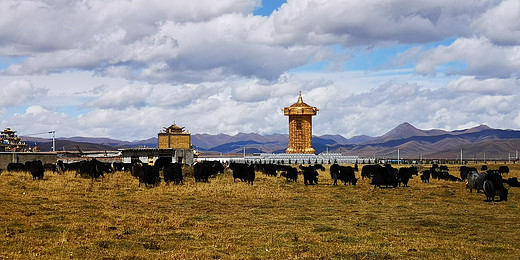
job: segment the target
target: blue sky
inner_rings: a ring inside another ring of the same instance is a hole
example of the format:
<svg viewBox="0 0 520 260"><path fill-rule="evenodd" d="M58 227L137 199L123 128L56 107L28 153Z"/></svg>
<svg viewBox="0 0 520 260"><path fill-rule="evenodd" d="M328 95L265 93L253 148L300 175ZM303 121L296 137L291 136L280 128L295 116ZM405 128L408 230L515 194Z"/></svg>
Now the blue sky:
<svg viewBox="0 0 520 260"><path fill-rule="evenodd" d="M72 0L67 5L42 0L24 1L7 0L0 3L4 16L0 22L0 128L10 127L23 134L56 130L57 136L93 136L129 140L149 139L174 121L194 133L229 134L252 132L263 134L287 133L287 120L279 110L295 102L301 90L305 102L321 109L314 119L314 135L340 134L348 138L357 135L380 136L404 121L423 129L441 128L447 130L462 129L484 124L497 128L520 129L520 112L517 112L520 63L520 4L518 0L450 1L420 1L294 0L280 1L234 0L210 1L205 0L183 1L140 0L132 1Z"/></svg>
<svg viewBox="0 0 520 260"><path fill-rule="evenodd" d="M270 16L273 11L278 9L283 3L286 3L286 1L274 0L263 0L261 4L261 7L256 8L252 13L255 15L266 16Z"/></svg>

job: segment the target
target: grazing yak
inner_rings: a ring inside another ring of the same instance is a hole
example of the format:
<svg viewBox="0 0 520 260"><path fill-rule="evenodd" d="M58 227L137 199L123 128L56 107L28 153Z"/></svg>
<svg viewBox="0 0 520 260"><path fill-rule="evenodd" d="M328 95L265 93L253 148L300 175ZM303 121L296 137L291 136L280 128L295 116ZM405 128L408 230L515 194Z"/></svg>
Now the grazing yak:
<svg viewBox="0 0 520 260"><path fill-rule="evenodd" d="M131 170L131 174L139 179L139 188L142 182L143 183L144 183L146 187L151 186L157 186L159 185L161 180L159 170L157 167L141 163L142 162L138 162L134 163Z"/></svg>
<svg viewBox="0 0 520 260"><path fill-rule="evenodd" d="M273 177L277 176L277 169L278 171L280 167L278 165L274 164L255 164L255 170L258 171L259 171L269 176L273 176Z"/></svg>
<svg viewBox="0 0 520 260"><path fill-rule="evenodd" d="M43 166L46 172L47 171L52 171L54 173L58 172L57 165L54 163L44 163Z"/></svg>
<svg viewBox="0 0 520 260"><path fill-rule="evenodd" d="M371 185L374 185L374 188L378 187L381 188L381 186L390 187L394 187L394 188L398 186L398 181L396 175L398 170L394 168L390 165L385 165L385 168L380 165L373 165L372 169L372 173L373 175ZM366 166L362 168L364 169Z"/></svg>
<svg viewBox="0 0 520 260"><path fill-rule="evenodd" d="M467 178L466 188L470 190L471 193L474 188L478 192L482 190L483 190L483 185L484 179L487 173L479 173L475 171L472 171L468 173Z"/></svg>
<svg viewBox="0 0 520 260"><path fill-rule="evenodd" d="M485 180L483 184L483 186L484 192L486 196L486 200L485 201L489 202L493 202L495 196L499 196L499 201L507 201L508 193L508 189L505 188L502 183L497 183L489 180Z"/></svg>
<svg viewBox="0 0 520 260"><path fill-rule="evenodd" d="M103 176L104 178L104 174L107 173L112 172L112 169L110 165L99 161L95 159L89 160L91 161L86 160L82 161L77 165L77 169L76 176L79 174L82 177L87 178L91 178L96 179Z"/></svg>
<svg viewBox="0 0 520 260"><path fill-rule="evenodd" d="M113 171L123 171L127 172L131 171L132 164L131 163L115 162L112 164Z"/></svg>
<svg viewBox="0 0 520 260"><path fill-rule="evenodd" d="M22 171L26 171L26 169L25 164L21 163L9 163L7 166L7 170L10 172Z"/></svg>
<svg viewBox="0 0 520 260"><path fill-rule="evenodd" d="M512 177L514 178L509 178L506 180L503 181L511 187L520 187L520 183L516 177Z"/></svg>
<svg viewBox="0 0 520 260"><path fill-rule="evenodd" d="M494 196L499 196L499 200L502 201L507 201L508 193L508 189L506 189L503 185L503 181L501 175L498 173L489 173L485 175L483 183L483 189L486 196L486 201L490 201L490 202L494 201Z"/></svg>
<svg viewBox="0 0 520 260"><path fill-rule="evenodd" d="M423 172L422 170L421 176L421 180L425 183L429 183L430 178L431 174L430 170L424 170Z"/></svg>
<svg viewBox="0 0 520 260"><path fill-rule="evenodd" d="M234 182L237 178L244 182L246 182L252 185L255 179L255 166L251 164L241 163L235 163L233 162L229 164L229 168L233 171L233 176Z"/></svg>
<svg viewBox="0 0 520 260"><path fill-rule="evenodd" d="M474 167L461 166L459 169L460 173L460 177L462 180L466 180L469 172L477 172L477 169ZM487 171L487 166L486 169Z"/></svg>
<svg viewBox="0 0 520 260"><path fill-rule="evenodd" d="M378 171L379 170L378 167L382 167L379 165L366 165L362 167L361 174L362 179L368 178L372 178L374 176L374 172Z"/></svg>
<svg viewBox="0 0 520 260"><path fill-rule="evenodd" d="M282 171L281 175L286 177L287 181L291 181L296 182L298 177L298 171L296 168L289 166L282 165L280 166L279 167L280 171Z"/></svg>
<svg viewBox="0 0 520 260"><path fill-rule="evenodd" d="M418 175L418 172L417 167L413 166L409 167L403 167L398 170L397 175L397 177L396 175L399 187L402 183L404 187L408 186L409 179L412 178L412 175Z"/></svg>
<svg viewBox="0 0 520 260"><path fill-rule="evenodd" d="M199 162L195 163L193 167L194 171L194 177L196 182L208 182L209 177L214 176L215 176L219 173L223 173L224 171L224 166L218 161L201 161L203 162Z"/></svg>
<svg viewBox="0 0 520 260"><path fill-rule="evenodd" d="M303 177L304 175L304 184L306 185L311 184L309 185L318 184L318 177L317 179L318 174L317 170L325 171L325 168L320 164L314 164L316 165L312 165L306 166L300 165L299 167L302 171Z"/></svg>
<svg viewBox="0 0 520 260"><path fill-rule="evenodd" d="M498 170L499 174L508 174L509 172L509 167L507 166L500 166Z"/></svg>
<svg viewBox="0 0 520 260"><path fill-rule="evenodd" d="M341 166L336 163L335 162L332 166L331 164L330 171L331 179L333 179L333 185L337 185L337 181L338 179L344 182L344 186L348 183L352 185L356 185L357 181L357 179L355 176L356 167L346 166Z"/></svg>
<svg viewBox="0 0 520 260"><path fill-rule="evenodd" d="M179 163L171 163L171 162L166 164L162 166L163 172L163 176L164 180L168 185L170 182L174 182L176 184L183 184L183 180L182 165Z"/></svg>
<svg viewBox="0 0 520 260"><path fill-rule="evenodd" d="M162 158L158 158L154 163L154 166L159 173L162 171L164 180L168 185L170 182L174 182L176 184L183 184L182 164L175 162L174 164L171 157L160 157Z"/></svg>
<svg viewBox="0 0 520 260"><path fill-rule="evenodd" d="M40 160L37 160L33 161L29 161L25 162L25 169L30 172L30 173L35 181L37 178L38 180L42 180L44 176L45 168L44 170L43 164Z"/></svg>

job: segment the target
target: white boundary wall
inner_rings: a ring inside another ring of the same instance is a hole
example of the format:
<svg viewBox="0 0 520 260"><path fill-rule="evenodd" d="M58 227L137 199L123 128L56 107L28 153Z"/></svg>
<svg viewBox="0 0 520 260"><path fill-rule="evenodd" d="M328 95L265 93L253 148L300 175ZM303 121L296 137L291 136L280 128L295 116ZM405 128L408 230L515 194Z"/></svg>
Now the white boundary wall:
<svg viewBox="0 0 520 260"><path fill-rule="evenodd" d="M240 157L236 156L232 157L220 156L197 158L197 161L219 161L223 163L231 162L242 163L262 163L285 164L332 164L336 162L340 164L369 163L367 162L373 163L375 158L364 158L357 156L346 156L339 153L322 153L317 155L313 154L271 154L263 153L259 154L248 155Z"/></svg>

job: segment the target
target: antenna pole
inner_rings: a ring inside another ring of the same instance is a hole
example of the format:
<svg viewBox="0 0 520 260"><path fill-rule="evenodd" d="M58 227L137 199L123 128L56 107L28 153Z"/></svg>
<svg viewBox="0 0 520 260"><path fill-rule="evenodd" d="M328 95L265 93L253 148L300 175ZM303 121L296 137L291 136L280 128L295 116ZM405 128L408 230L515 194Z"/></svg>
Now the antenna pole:
<svg viewBox="0 0 520 260"><path fill-rule="evenodd" d="M397 152L397 156L398 158L397 157L398 161L398 165L400 165L400 151L398 148Z"/></svg>
<svg viewBox="0 0 520 260"><path fill-rule="evenodd" d="M463 151L461 148L461 158L460 156L461 160L461 165L463 165Z"/></svg>
<svg viewBox="0 0 520 260"><path fill-rule="evenodd" d="M53 134L52 139L52 151L54 152L56 151L55 138L55 132L57 131L53 130L48 132L48 133L52 133Z"/></svg>

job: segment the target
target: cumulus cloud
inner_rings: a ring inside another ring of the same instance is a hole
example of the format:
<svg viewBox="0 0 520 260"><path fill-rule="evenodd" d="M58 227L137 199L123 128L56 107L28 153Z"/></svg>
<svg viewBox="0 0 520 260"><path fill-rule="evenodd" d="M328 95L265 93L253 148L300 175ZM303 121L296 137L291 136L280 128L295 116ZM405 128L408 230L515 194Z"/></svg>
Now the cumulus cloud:
<svg viewBox="0 0 520 260"><path fill-rule="evenodd" d="M152 0L140 0L134 1L116 0L112 1L92 0L83 1L79 0L68 1L64 0L56 1L25 1L8 0L0 2L0 8L5 11L0 21L0 26L3 32L1 40L3 44L0 53L9 50L8 55L16 54L20 55L35 52L74 48L105 31L118 27L127 32L126 39L131 42L146 36L154 31L158 22L170 20L181 23L205 21L227 13L248 13L260 4L258 0L238 1L229 0L217 1L206 0L188 1L174 0L170 1Z"/></svg>
<svg viewBox="0 0 520 260"><path fill-rule="evenodd" d="M64 133L75 133L77 127L76 125L76 120L62 113L57 112L54 108L45 106L35 105L27 107L23 113L16 113L6 120L2 120L2 125L8 126L17 131L19 135L24 135L45 132L58 129Z"/></svg>
<svg viewBox="0 0 520 260"><path fill-rule="evenodd" d="M47 93L46 89L34 87L30 80L21 79L19 80L15 80L9 83L7 86L0 88L0 101L1 99L0 107L7 107L20 105L32 100L38 97L41 98Z"/></svg>
<svg viewBox="0 0 520 260"><path fill-rule="evenodd" d="M248 102L249 101L254 102L263 101L269 99L270 95L270 88L271 86L259 83L257 79L256 81L244 82L240 82L232 83L237 85L232 88L232 96L234 100L240 101L244 101Z"/></svg>
<svg viewBox="0 0 520 260"><path fill-rule="evenodd" d="M10 66L5 72L13 75L42 74L65 71L71 69L93 70L100 75L113 75L153 82L173 81L180 82L201 82L209 80L219 80L236 75L276 79L280 73L292 67L304 64L315 48L298 46L287 47L264 44L247 40L247 34L267 19L246 15L261 3L257 0L243 1L211 1L203 0L186 2L182 1L113 1L109 2L92 0L90 1L53 1L35 1L16 3L6 0L0 4L3 10L10 10L0 20L0 28L9 28L0 39L0 54L27 56L24 61ZM33 26L37 20L40 26Z"/></svg>
<svg viewBox="0 0 520 260"><path fill-rule="evenodd" d="M517 88L520 84L517 79L492 79L478 80L473 76L464 76L452 81L446 86L448 90L456 91L462 93L479 93L487 95L510 95L517 91Z"/></svg>
<svg viewBox="0 0 520 260"><path fill-rule="evenodd" d="M23 62L9 66L6 72L13 75L44 74L72 69L93 70L99 75L117 76L151 82L181 82L191 83L223 80L232 77L252 77L273 80L289 69L304 65L311 60L324 59L331 61L330 69L341 69L341 61L322 56L328 45L339 44L346 46L384 46L390 43L422 43L443 40L450 37L471 36L471 23L497 4L496 0L472 2L460 2L446 1L426 2L394 1L383 4L379 1L327 1L321 0L289 1L268 17L259 17L250 15L251 10L260 5L260 1L210 1L206 0L190 1L112 1L89 0L85 1L3 1L0 6L7 14L0 19L0 28L6 28L1 39L0 55L16 55L28 57Z"/></svg>
<svg viewBox="0 0 520 260"><path fill-rule="evenodd" d="M487 38L459 38L448 46L442 45L434 48L423 53L418 60L415 66L417 72L423 74L435 74L440 66L453 62L461 62L465 64L465 68L460 69L457 73L467 75L476 75L483 77L491 78L496 77L501 78L518 77L520 69L520 46L499 46L493 45Z"/></svg>
<svg viewBox="0 0 520 260"><path fill-rule="evenodd" d="M368 1L338 1L312 0L300 1L290 0L271 16L271 22L273 26L273 39L278 42L288 44L299 42L314 44L341 43L348 46L383 44L388 42L403 43L421 43L442 40L447 37L471 35L467 29L472 20L479 16L497 1L480 1L476 2L456 1L437 1L433 2L417 1L396 1L384 2L372 0Z"/></svg>
<svg viewBox="0 0 520 260"><path fill-rule="evenodd" d="M189 104L198 100L204 100L216 94L218 90L218 88L207 87L203 85L193 84L186 84L177 86L163 85L157 85L154 87L154 91L151 98L152 99L151 103L157 106L163 107L180 106L185 106Z"/></svg>
<svg viewBox="0 0 520 260"><path fill-rule="evenodd" d="M520 2L516 0L506 0L500 2L500 4L495 7L488 10L480 17L472 22L472 26L476 31L480 32L492 41L500 45L520 45Z"/></svg>
<svg viewBox="0 0 520 260"><path fill-rule="evenodd" d="M123 109L129 107L136 107L145 106L147 103L147 99L151 92L153 88L149 86L127 86L120 89L106 91L99 97L93 101L87 103L86 106L89 107L94 107L106 109Z"/></svg>
<svg viewBox="0 0 520 260"><path fill-rule="evenodd" d="M506 128L518 128L516 107L520 97L515 90L520 86L520 82L516 80L490 79L480 80L470 77L461 77L450 82L446 88L432 89L412 83L391 81L383 84L367 92L352 95L338 99L332 98L332 102L338 102L343 105L335 107L337 111L330 111L322 110L315 123L316 131L322 132L320 125L332 120L341 126L335 129L341 129L341 133L347 136L366 134L375 136L383 134L394 127L399 123L409 122L418 127L425 129L439 128L449 130L461 129L465 127L470 127L484 123L493 127Z"/></svg>
<svg viewBox="0 0 520 260"><path fill-rule="evenodd" d="M303 93L304 101L321 109L315 120L314 134L340 133L348 137L358 134L381 135L405 120L421 128L456 129L483 123L502 128L519 128L520 120L515 106L520 101L517 93L520 67L519 4L516 0L442 1L421 1L289 0L268 17L251 15L252 10L261 4L260 0L130 1L123 0L23 1L0 1L0 9L4 11L0 19L0 57L17 62L0 62L0 114L2 123L44 131L58 127L62 135L109 136L129 140L151 137L174 121L195 133L235 133L240 132L287 133L287 120L279 110L296 102L299 90ZM360 49L364 54L383 53L378 61L360 61L356 54ZM344 71L350 63L365 62L363 71ZM314 70L315 63L323 67Z"/></svg>

